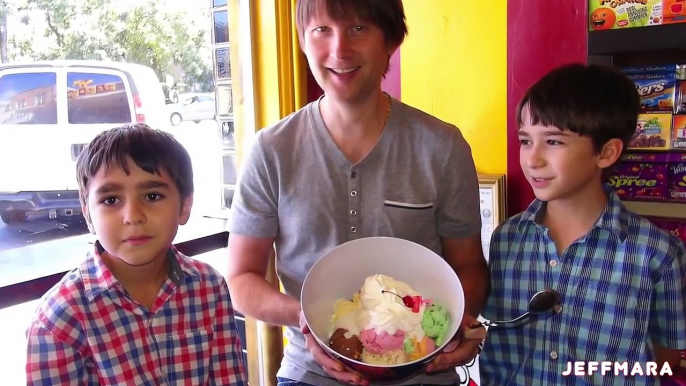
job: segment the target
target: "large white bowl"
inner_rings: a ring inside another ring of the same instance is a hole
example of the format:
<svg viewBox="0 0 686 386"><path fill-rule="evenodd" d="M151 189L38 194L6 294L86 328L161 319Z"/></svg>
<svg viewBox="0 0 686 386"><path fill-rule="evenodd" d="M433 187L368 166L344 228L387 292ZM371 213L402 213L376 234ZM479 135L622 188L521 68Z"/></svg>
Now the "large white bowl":
<svg viewBox="0 0 686 386"><path fill-rule="evenodd" d="M347 242L329 251L314 264L305 278L301 295L301 301L304 317L315 339L328 355L341 361L348 366L358 371L374 382L396 382L419 373L449 342L451 337L455 336L464 313L464 295L462 286L456 274L443 258L427 248L415 243L402 239L386 237L370 237ZM350 299L355 292L359 291L366 278L378 274L383 274L407 283L423 297L445 307L449 311L450 321L445 342L430 355L404 364L392 366L372 365L345 357L332 350L327 344L331 333L331 321L335 302L342 298Z"/></svg>

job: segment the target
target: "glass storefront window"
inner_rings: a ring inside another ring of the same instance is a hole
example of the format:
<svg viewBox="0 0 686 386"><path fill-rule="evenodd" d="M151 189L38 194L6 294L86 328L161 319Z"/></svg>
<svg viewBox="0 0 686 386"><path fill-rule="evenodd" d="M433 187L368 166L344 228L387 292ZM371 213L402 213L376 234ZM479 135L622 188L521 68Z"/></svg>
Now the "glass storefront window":
<svg viewBox="0 0 686 386"><path fill-rule="evenodd" d="M222 146L224 150L232 150L236 147L234 134L235 134L234 122L229 120L230 121L223 121L221 125L222 137Z"/></svg>
<svg viewBox="0 0 686 386"><path fill-rule="evenodd" d="M228 13L224 9L223 11L215 11L213 14L214 40L214 44L229 43Z"/></svg>
<svg viewBox="0 0 686 386"><path fill-rule="evenodd" d="M217 79L231 79L230 51L230 47L223 47L215 50L215 58L217 71L216 74Z"/></svg>
<svg viewBox="0 0 686 386"><path fill-rule="evenodd" d="M219 116L233 116L233 102L232 83L227 83L218 85L217 90L217 102L218 100L217 112Z"/></svg>
<svg viewBox="0 0 686 386"><path fill-rule="evenodd" d="M30 18L21 9L7 14L8 33L15 38L7 42L8 65L26 62L27 66L0 66L0 179L0 288L70 270L83 259L96 237L90 234L81 212L76 180L76 160L84 146L103 130L122 125L142 122L173 134L190 153L194 170L195 199L189 227L195 218L224 216L231 205L236 182L236 157L240 147L236 135L234 71L250 67L250 55L244 55L240 63L232 63L229 33L233 6L225 0L201 2L166 0L143 2L132 0L108 0L97 10L89 10L77 4L72 11L79 24L71 23L66 14L61 18L49 1L32 8ZM0 351L0 359L4 354L20 359L15 366L20 384L23 370L23 338L19 338ZM26 318L35 302L21 304L22 314L14 307L5 308L1 320L14 319L23 326L17 337L22 337ZM99 17L109 12L125 14L126 19L118 20ZM58 66L45 59L74 60L69 66ZM239 7L250 19L248 1L231 0L244 3ZM250 39L249 35L235 33L234 39ZM54 16L49 27L44 21L47 14ZM99 31L84 39L82 31ZM144 20L136 15L156 15Z"/></svg>
<svg viewBox="0 0 686 386"><path fill-rule="evenodd" d="M191 221L184 227L192 227L195 220L211 217L226 217L236 188L238 155L254 132L250 0L214 0L199 2L168 0L137 1L133 0L105 0L101 9L93 10L77 5L61 19L50 1L32 8L30 18L21 9L7 14L9 35L16 37L7 44L9 64L28 63L25 67L0 66L0 182L0 289L70 270L82 261L96 238L89 231L81 211L75 173L76 161L83 148L101 131L125 124L144 123L173 134L189 152L193 164L195 192ZM14 336L0 351L2 375L12 384L23 382L24 344L24 330L37 301L7 307L11 302L22 303L12 296L0 311L0 326L11 320L7 333ZM46 58L61 60L89 60L61 66L46 62ZM245 320L239 316L237 324L245 345ZM103 17L115 13L126 14L122 20ZM49 27L40 13L53 16ZM82 31L98 31L85 39ZM70 21L69 16L78 19L78 25Z"/></svg>

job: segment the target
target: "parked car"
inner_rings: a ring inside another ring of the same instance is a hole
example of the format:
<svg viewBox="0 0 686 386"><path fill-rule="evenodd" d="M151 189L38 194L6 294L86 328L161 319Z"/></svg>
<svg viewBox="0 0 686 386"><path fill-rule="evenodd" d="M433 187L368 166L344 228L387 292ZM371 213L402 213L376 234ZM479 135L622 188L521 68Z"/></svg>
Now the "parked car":
<svg viewBox="0 0 686 386"><path fill-rule="evenodd" d="M187 94L179 96L180 103L167 105L170 114L169 119L172 125L176 126L180 125L183 121L192 121L198 123L203 120L214 120L216 116L216 111L214 95L209 93L198 93L196 94Z"/></svg>
<svg viewBox="0 0 686 386"><path fill-rule="evenodd" d="M142 65L114 62L82 61L39 61L27 63L0 65L0 128L3 138L0 144L0 215L4 222L9 224L26 220L30 212L47 212L51 217L81 215L74 164L82 149L101 131L126 124L144 123L157 128L169 127L168 117L165 113L165 99L160 82L152 69Z"/></svg>

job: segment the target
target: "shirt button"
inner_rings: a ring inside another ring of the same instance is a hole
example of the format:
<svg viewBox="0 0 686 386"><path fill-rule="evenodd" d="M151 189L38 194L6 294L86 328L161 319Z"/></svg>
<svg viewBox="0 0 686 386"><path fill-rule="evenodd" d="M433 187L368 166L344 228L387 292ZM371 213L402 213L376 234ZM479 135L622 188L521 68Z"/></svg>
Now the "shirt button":
<svg viewBox="0 0 686 386"><path fill-rule="evenodd" d="M350 176L351 178L355 178L357 177L357 173L354 171L353 171Z"/></svg>
<svg viewBox="0 0 686 386"><path fill-rule="evenodd" d="M557 260L551 260L549 263L551 267L556 267L558 264Z"/></svg>
<svg viewBox="0 0 686 386"><path fill-rule="evenodd" d="M350 192L351 197L356 197L358 193L356 193L358 192L354 190Z"/></svg>
<svg viewBox="0 0 686 386"><path fill-rule="evenodd" d="M352 233L356 233L357 231L356 227L352 226L350 229L350 230Z"/></svg>
<svg viewBox="0 0 686 386"><path fill-rule="evenodd" d="M350 210L350 212L349 212L351 216L355 216L357 215L357 211L353 209L354 210Z"/></svg>
<svg viewBox="0 0 686 386"><path fill-rule="evenodd" d="M558 358L558 353L555 351L551 351L550 354L550 358L554 360Z"/></svg>
<svg viewBox="0 0 686 386"><path fill-rule="evenodd" d="M556 313L560 313L562 310L563 309L561 305L556 305L554 308L554 312Z"/></svg>

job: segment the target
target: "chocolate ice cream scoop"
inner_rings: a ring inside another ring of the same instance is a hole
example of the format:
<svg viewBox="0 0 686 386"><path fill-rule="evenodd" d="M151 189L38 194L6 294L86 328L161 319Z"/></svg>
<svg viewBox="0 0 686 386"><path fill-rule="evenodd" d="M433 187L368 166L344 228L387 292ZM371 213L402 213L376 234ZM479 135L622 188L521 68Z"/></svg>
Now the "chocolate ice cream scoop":
<svg viewBox="0 0 686 386"><path fill-rule="evenodd" d="M339 327L331 336L328 343L329 347L338 353L353 360L359 360L362 354L363 346L357 336L353 335L349 338L344 337L348 330Z"/></svg>

